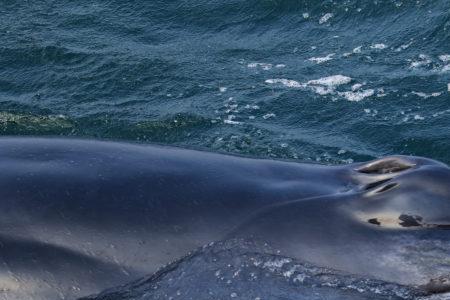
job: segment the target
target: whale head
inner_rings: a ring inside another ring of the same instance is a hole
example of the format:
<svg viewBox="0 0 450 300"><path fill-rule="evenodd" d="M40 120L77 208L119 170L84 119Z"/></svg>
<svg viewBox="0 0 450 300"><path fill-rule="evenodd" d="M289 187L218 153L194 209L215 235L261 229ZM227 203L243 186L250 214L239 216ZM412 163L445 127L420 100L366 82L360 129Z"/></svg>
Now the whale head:
<svg viewBox="0 0 450 300"><path fill-rule="evenodd" d="M366 163L360 163L338 167L343 171L341 177L349 181L345 188L328 195L297 200L274 205L257 213L234 231L232 236L256 238L268 243L288 256L304 260L320 266L324 266L352 273L408 285L426 285L429 291L447 290L444 281L435 278L447 278L450 270L450 233L445 229L450 229L450 169L444 164L424 158L401 156L391 156ZM325 174L323 184L327 184ZM426 284L432 278L431 284Z"/></svg>
<svg viewBox="0 0 450 300"><path fill-rule="evenodd" d="M352 210L356 217L370 226L376 226L380 228L391 229L450 229L450 169L445 164L425 158L400 156L392 156L360 165L354 169L359 180L364 183L360 187L362 197L352 203Z"/></svg>

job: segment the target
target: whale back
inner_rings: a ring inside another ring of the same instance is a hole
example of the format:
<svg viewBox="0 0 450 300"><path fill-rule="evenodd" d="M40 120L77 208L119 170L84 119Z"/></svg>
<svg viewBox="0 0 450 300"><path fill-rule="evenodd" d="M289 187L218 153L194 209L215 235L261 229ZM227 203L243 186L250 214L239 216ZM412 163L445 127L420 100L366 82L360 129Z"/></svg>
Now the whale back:
<svg viewBox="0 0 450 300"><path fill-rule="evenodd" d="M261 240L280 250L281 254L302 259L321 266L325 266L361 275L398 283L412 285L426 284L429 280L441 276L447 276L450 272L450 264L448 260L450 249L450 169L442 163L420 158L395 156L373 161L366 164L348 165L352 172L351 177L360 182L348 190L340 193L297 200L264 208L232 232L228 237L243 237Z"/></svg>

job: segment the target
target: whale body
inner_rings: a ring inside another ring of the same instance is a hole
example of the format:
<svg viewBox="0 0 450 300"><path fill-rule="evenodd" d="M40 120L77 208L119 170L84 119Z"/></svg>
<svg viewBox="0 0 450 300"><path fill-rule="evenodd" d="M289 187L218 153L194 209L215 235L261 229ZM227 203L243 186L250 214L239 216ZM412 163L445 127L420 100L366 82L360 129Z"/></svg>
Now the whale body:
<svg viewBox="0 0 450 300"><path fill-rule="evenodd" d="M448 272L450 263L446 261L450 222L450 170L445 164L425 158L398 156L387 157L367 163L333 166L248 158L164 146L70 139L42 138L0 138L0 294L8 299L72 299L101 291L106 288L125 283L152 272L206 243L237 237L260 239L279 249L283 254L319 265L402 284L417 285ZM428 251L427 243L440 246Z"/></svg>

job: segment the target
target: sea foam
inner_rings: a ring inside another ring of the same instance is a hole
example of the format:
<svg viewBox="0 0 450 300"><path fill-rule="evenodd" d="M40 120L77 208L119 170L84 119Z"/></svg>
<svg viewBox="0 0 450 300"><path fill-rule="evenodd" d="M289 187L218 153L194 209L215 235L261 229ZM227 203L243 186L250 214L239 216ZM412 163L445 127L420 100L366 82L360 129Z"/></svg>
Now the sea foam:
<svg viewBox="0 0 450 300"><path fill-rule="evenodd" d="M307 59L310 61L312 61L318 64L319 64L332 60L332 58L335 54L336 53L331 53L324 57L314 57Z"/></svg>

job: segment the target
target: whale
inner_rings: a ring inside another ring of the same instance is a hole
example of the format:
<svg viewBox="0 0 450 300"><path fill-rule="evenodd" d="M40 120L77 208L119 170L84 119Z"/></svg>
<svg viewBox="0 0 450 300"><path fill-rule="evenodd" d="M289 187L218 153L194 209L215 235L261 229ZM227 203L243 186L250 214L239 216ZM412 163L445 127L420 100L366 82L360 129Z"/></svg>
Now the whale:
<svg viewBox="0 0 450 300"><path fill-rule="evenodd" d="M422 285L436 291L443 289L436 279L448 275L450 264L448 260L450 240L450 170L445 164L429 159L410 156L389 156L368 162L334 166L245 157L158 145L63 138L31 137L1 137L0 142L0 297L7 299L74 299L134 280L146 274L151 273L202 245L232 238L260 239L278 249L282 254L320 265L378 279L409 285Z"/></svg>

